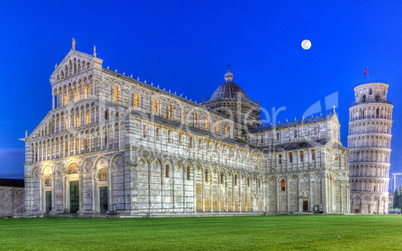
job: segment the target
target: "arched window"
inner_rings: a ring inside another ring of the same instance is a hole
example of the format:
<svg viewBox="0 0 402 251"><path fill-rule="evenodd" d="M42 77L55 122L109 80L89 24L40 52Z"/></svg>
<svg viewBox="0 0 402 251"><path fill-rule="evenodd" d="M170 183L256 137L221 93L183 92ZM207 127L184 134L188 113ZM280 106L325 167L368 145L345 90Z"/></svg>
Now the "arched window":
<svg viewBox="0 0 402 251"><path fill-rule="evenodd" d="M224 180L225 176L223 172L221 172L220 179L221 182L219 183L224 184Z"/></svg>
<svg viewBox="0 0 402 251"><path fill-rule="evenodd" d="M89 112L87 112L86 115L85 120L85 124L88 125L89 123L90 115L89 117Z"/></svg>
<svg viewBox="0 0 402 251"><path fill-rule="evenodd" d="M230 129L228 124L226 124L225 127L225 135L229 135L229 129Z"/></svg>
<svg viewBox="0 0 402 251"><path fill-rule="evenodd" d="M83 94L84 92L84 98L85 100L88 96L88 89L85 85L84 89Z"/></svg>
<svg viewBox="0 0 402 251"><path fill-rule="evenodd" d="M315 160L315 150L313 150L315 149L311 150L311 159L314 160Z"/></svg>
<svg viewBox="0 0 402 251"><path fill-rule="evenodd" d="M75 120L75 127L79 127L79 117L80 116L76 115Z"/></svg>
<svg viewBox="0 0 402 251"><path fill-rule="evenodd" d="M281 191L285 191L286 189L286 181L283 179L282 178L281 185Z"/></svg>
<svg viewBox="0 0 402 251"><path fill-rule="evenodd" d="M205 129L209 129L209 119L207 116L205 119Z"/></svg>
<svg viewBox="0 0 402 251"><path fill-rule="evenodd" d="M372 89L369 90L369 95L372 95Z"/></svg>
<svg viewBox="0 0 402 251"><path fill-rule="evenodd" d="M378 107L376 110L376 118L379 118L380 110Z"/></svg>
<svg viewBox="0 0 402 251"><path fill-rule="evenodd" d="M220 131L220 124L218 120L216 123L215 130L216 128L216 133L219 133Z"/></svg>
<svg viewBox="0 0 402 251"><path fill-rule="evenodd" d="M134 95L134 102L133 103L135 107L139 107L139 95L140 94L136 93Z"/></svg>
<svg viewBox="0 0 402 251"><path fill-rule="evenodd" d="M289 153L289 162L292 163L293 161L293 154L291 153Z"/></svg>
<svg viewBox="0 0 402 251"><path fill-rule="evenodd" d="M279 141L280 139L280 133L278 131L276 134L276 140Z"/></svg>
<svg viewBox="0 0 402 251"><path fill-rule="evenodd" d="M191 178L191 168L189 165L187 168L187 180L190 180Z"/></svg>
<svg viewBox="0 0 402 251"><path fill-rule="evenodd" d="M153 112L156 113L158 112L158 102L155 98L153 101Z"/></svg>
<svg viewBox="0 0 402 251"><path fill-rule="evenodd" d="M278 159L279 164L282 164L282 154L279 154Z"/></svg>
<svg viewBox="0 0 402 251"><path fill-rule="evenodd" d="M168 178L169 178L169 174L170 170L169 165L166 165L165 172L165 177Z"/></svg>
<svg viewBox="0 0 402 251"><path fill-rule="evenodd" d="M63 96L63 106L66 106L67 104L67 96L65 93Z"/></svg>
<svg viewBox="0 0 402 251"><path fill-rule="evenodd" d="M375 100L378 101L380 101L380 95L378 94L375 95Z"/></svg>
<svg viewBox="0 0 402 251"><path fill-rule="evenodd" d="M73 99L75 103L77 100L77 93L75 90L73 93Z"/></svg>
<svg viewBox="0 0 402 251"><path fill-rule="evenodd" d="M235 174L234 179L234 185L237 186L238 184L238 176L239 175Z"/></svg>
<svg viewBox="0 0 402 251"><path fill-rule="evenodd" d="M300 153L300 162L303 162L304 160L304 153L302 150Z"/></svg>
<svg viewBox="0 0 402 251"><path fill-rule="evenodd" d="M205 182L208 182L209 180L209 170L205 170Z"/></svg>
<svg viewBox="0 0 402 251"><path fill-rule="evenodd" d="M298 136L297 129L295 129L294 132L294 138L297 138Z"/></svg>
<svg viewBox="0 0 402 251"><path fill-rule="evenodd" d="M363 95L362 98L362 102L366 102L366 95Z"/></svg>
<svg viewBox="0 0 402 251"><path fill-rule="evenodd" d="M173 109L172 105L169 105L168 108L168 118L172 118L173 114Z"/></svg>
<svg viewBox="0 0 402 251"><path fill-rule="evenodd" d="M115 86L114 88L114 92L113 97L114 95L114 101L118 101L119 99L119 90L118 86Z"/></svg>

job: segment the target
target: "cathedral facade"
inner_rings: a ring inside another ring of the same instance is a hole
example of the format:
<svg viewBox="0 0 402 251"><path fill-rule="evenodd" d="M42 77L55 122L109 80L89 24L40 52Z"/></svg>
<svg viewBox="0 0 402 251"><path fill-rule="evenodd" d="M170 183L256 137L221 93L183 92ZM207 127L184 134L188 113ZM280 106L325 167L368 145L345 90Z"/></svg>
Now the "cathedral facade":
<svg viewBox="0 0 402 251"><path fill-rule="evenodd" d="M280 214L322 212L327 213L348 213L350 206L348 152L340 142L338 118L335 113L324 116L306 118L302 120L262 126L260 120L260 104L250 98L233 80L233 75L229 70L225 75L225 82L203 103L194 102L161 88L102 67L102 60L97 57L96 49L92 55L77 51L74 42L71 50L54 71L51 77L53 104L52 109L30 135L26 135L25 192L25 211L27 215L67 215L72 214L91 217L113 214L130 217L156 215L235 214Z"/></svg>

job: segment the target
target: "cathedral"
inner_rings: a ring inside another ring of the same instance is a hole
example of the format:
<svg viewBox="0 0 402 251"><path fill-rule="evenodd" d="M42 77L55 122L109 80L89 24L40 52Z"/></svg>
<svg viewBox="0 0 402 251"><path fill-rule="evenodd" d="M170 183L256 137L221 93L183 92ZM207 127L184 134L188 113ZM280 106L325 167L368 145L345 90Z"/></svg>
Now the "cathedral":
<svg viewBox="0 0 402 251"><path fill-rule="evenodd" d="M340 143L340 126L336 113L263 126L260 119L260 103L250 98L239 85L233 82L234 76L229 70L224 76L225 81L219 86L209 99L199 103L148 83L103 67L95 48L92 55L77 51L74 39L72 48L51 75L52 99L52 109L32 132L24 138L26 146L25 181L25 214L30 215L100 217L110 214L125 217L260 214L307 214L311 213L342 214L350 212L350 199L348 149Z"/></svg>

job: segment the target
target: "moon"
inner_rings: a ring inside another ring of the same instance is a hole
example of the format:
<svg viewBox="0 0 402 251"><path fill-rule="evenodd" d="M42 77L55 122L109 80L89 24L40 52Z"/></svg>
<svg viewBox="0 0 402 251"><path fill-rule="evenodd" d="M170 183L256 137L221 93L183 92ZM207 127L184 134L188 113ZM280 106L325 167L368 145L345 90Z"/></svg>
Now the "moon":
<svg viewBox="0 0 402 251"><path fill-rule="evenodd" d="M311 41L306 39L307 40L303 40L301 43L301 47L305 50L306 50L310 49L312 45Z"/></svg>

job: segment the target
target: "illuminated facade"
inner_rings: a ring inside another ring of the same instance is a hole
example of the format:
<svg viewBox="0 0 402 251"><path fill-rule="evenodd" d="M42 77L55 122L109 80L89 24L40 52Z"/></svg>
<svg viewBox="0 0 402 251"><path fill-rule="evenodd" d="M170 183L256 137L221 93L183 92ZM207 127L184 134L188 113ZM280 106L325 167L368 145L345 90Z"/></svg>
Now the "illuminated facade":
<svg viewBox="0 0 402 251"><path fill-rule="evenodd" d="M388 213L388 196L389 174L390 167L392 114L393 105L387 100L388 84L384 83L365 83L354 88L356 101L352 103L350 110L349 132L348 141L349 148L351 199L351 209L352 213L370 214L384 214Z"/></svg>
<svg viewBox="0 0 402 251"><path fill-rule="evenodd" d="M97 58L96 51L91 55L76 51L74 41L72 49L51 75L53 108L31 134L26 137L25 190L25 206L27 215L35 214L64 215L73 213L84 216L97 216L112 212L122 216L177 215L189 215L201 213L227 214L264 213L309 213L316 209L326 213L345 213L349 211L349 192L347 151L339 142L339 122L335 114L269 126L260 126L259 103L250 99L239 86L232 82L233 74L229 72L225 74L225 81L206 102L199 104L170 92L102 67L102 60Z"/></svg>

